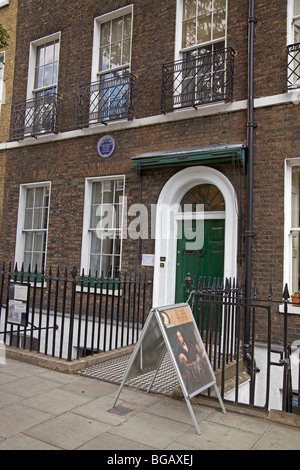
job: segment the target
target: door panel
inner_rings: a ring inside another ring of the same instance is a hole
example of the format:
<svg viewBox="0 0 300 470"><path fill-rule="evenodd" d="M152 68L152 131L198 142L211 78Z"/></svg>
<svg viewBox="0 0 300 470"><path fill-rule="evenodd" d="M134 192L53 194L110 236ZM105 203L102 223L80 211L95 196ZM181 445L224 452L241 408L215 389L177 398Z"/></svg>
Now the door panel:
<svg viewBox="0 0 300 470"><path fill-rule="evenodd" d="M178 228L177 256L176 279L176 303L185 302L186 298L185 291L186 291L185 280L186 275L189 271L193 279L195 275L198 282L200 276L212 277L223 277L224 267L224 244L225 222L224 218L223 219L209 220L204 221L204 243L202 249L192 250L186 250L186 243L191 241L185 239L184 232L184 221L180 221Z"/></svg>

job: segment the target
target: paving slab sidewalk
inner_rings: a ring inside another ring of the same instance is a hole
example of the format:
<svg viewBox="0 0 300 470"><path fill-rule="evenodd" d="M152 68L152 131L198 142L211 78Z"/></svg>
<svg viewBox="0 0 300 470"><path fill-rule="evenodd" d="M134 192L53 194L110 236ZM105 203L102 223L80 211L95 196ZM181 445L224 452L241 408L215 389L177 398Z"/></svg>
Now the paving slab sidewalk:
<svg viewBox="0 0 300 470"><path fill-rule="evenodd" d="M39 366L7 358L5 364L0 364L0 450L122 450L149 451L166 450L173 451L226 450L300 450L300 427L297 420L286 420L280 412L246 414L243 408L229 407L226 416L222 413L218 403L208 406L205 402L193 404L193 409L202 435L197 435L185 402L164 396L126 387L123 388L117 404L121 413L111 411L119 386L111 383L70 373L64 373L47 369Z"/></svg>

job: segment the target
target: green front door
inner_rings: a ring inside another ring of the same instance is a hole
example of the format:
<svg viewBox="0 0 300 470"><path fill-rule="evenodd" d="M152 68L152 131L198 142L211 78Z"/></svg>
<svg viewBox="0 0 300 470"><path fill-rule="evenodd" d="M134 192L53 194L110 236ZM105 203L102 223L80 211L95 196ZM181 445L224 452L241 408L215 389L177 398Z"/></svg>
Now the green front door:
<svg viewBox="0 0 300 470"><path fill-rule="evenodd" d="M191 242L185 238L184 221L180 221L178 229L177 256L176 281L176 303L185 302L186 298L185 292L186 292L185 280L187 273L191 274L193 280L195 275L198 283L200 276L206 276L207 281L209 277L214 278L223 277L224 267L224 243L225 219L217 219L213 220L204 220L204 243L202 248L197 250L187 249L187 244Z"/></svg>

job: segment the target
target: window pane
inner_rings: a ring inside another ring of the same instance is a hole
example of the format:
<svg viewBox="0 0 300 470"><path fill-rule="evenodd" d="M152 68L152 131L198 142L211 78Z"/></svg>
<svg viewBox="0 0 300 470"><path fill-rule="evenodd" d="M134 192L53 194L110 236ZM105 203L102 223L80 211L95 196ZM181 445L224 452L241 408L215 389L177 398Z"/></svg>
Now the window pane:
<svg viewBox="0 0 300 470"><path fill-rule="evenodd" d="M110 68L109 59L109 46L104 46L106 47L100 48L100 71L104 71Z"/></svg>
<svg viewBox="0 0 300 470"><path fill-rule="evenodd" d="M33 211L32 209L26 209L25 212L24 229L32 229Z"/></svg>
<svg viewBox="0 0 300 470"><path fill-rule="evenodd" d="M93 182L92 195L92 204L100 204L102 201L102 196L101 198L102 192L102 183L100 182L95 182L94 184Z"/></svg>
<svg viewBox="0 0 300 470"><path fill-rule="evenodd" d="M120 255L121 249L121 241L118 235L116 235L114 242L114 255Z"/></svg>
<svg viewBox="0 0 300 470"><path fill-rule="evenodd" d="M44 241L44 234L42 233L35 233L33 249L33 251L37 251L41 252L43 251Z"/></svg>
<svg viewBox="0 0 300 470"><path fill-rule="evenodd" d="M101 239L97 236L97 232L93 232L92 234L91 247L91 253L94 254L100 254L101 252Z"/></svg>
<svg viewBox="0 0 300 470"><path fill-rule="evenodd" d="M295 0L294 9L294 16L300 15L300 0Z"/></svg>
<svg viewBox="0 0 300 470"><path fill-rule="evenodd" d="M41 229L42 227L42 209L35 209L34 211L33 224L33 228L36 229Z"/></svg>
<svg viewBox="0 0 300 470"><path fill-rule="evenodd" d="M213 34L213 39L216 39L221 38L225 36L226 20L226 12L221 10L221 11L216 12L214 15Z"/></svg>
<svg viewBox="0 0 300 470"><path fill-rule="evenodd" d="M298 20L295 22L294 29L295 43L299 43L300 41L300 20Z"/></svg>
<svg viewBox="0 0 300 470"><path fill-rule="evenodd" d="M41 88L43 86L44 74L44 68L42 67L43 68L39 68L36 70L35 87L37 88Z"/></svg>
<svg viewBox="0 0 300 470"><path fill-rule="evenodd" d="M121 43L116 43L111 45L111 52L110 67L112 68L117 67L121 65L121 51L122 53Z"/></svg>
<svg viewBox="0 0 300 470"><path fill-rule="evenodd" d="M53 43L46 45L45 56L45 64L49 64L53 62L54 60L54 43Z"/></svg>
<svg viewBox="0 0 300 470"><path fill-rule="evenodd" d="M212 11L212 0L198 0L198 15L201 15L209 12Z"/></svg>
<svg viewBox="0 0 300 470"><path fill-rule="evenodd" d="M44 71L44 76L42 86L46 87L52 84L53 83L52 78L52 74L53 68L52 64L50 65L45 66Z"/></svg>
<svg viewBox="0 0 300 470"><path fill-rule="evenodd" d="M39 67L44 65L44 54L45 50L44 46L41 46L37 48L37 54L36 63L37 67Z"/></svg>
<svg viewBox="0 0 300 470"><path fill-rule="evenodd" d="M91 205L91 211L90 224L90 228L93 229L97 228L98 225L100 220L99 212L98 207L100 206L96 205Z"/></svg>
<svg viewBox="0 0 300 470"><path fill-rule="evenodd" d="M200 43L206 42L211 40L211 15L204 15L200 17L198 17L198 20L197 42Z"/></svg>
<svg viewBox="0 0 300 470"><path fill-rule="evenodd" d="M57 83L58 75L58 63L54 63L53 65L52 74L52 83L55 84Z"/></svg>
<svg viewBox="0 0 300 470"><path fill-rule="evenodd" d="M196 19L192 19L185 22L184 21L183 28L183 47L188 47L193 46L196 42Z"/></svg>
<svg viewBox="0 0 300 470"><path fill-rule="evenodd" d="M220 9L223 8L225 9L226 7L226 0L214 0L214 7L213 5L214 10Z"/></svg>
<svg viewBox="0 0 300 470"><path fill-rule="evenodd" d="M112 203L113 201L113 194L114 182L112 181L104 181L103 184L103 203Z"/></svg>
<svg viewBox="0 0 300 470"><path fill-rule="evenodd" d="M58 62L59 58L59 41L56 41L55 44L54 61L57 62Z"/></svg>
<svg viewBox="0 0 300 470"><path fill-rule="evenodd" d="M91 255L90 258L90 262L91 276L93 276L93 278L96 274L96 270L98 275L101 274L100 271L100 256L98 255Z"/></svg>
<svg viewBox="0 0 300 470"><path fill-rule="evenodd" d="M27 189L26 194L26 208L33 208L34 202L34 189Z"/></svg>
<svg viewBox="0 0 300 470"><path fill-rule="evenodd" d="M113 239L111 239L105 238L107 239L103 239L102 253L106 255L109 255L113 253Z"/></svg>
<svg viewBox="0 0 300 470"><path fill-rule="evenodd" d="M32 251L33 234L32 232L27 232L25 235L25 252Z"/></svg>
<svg viewBox="0 0 300 470"><path fill-rule="evenodd" d="M101 268L104 275L105 276L111 276L112 270L112 257L110 256L102 256L102 264Z"/></svg>
<svg viewBox="0 0 300 470"><path fill-rule="evenodd" d="M35 193L35 207L43 207L43 200L44 192L44 188L36 188Z"/></svg>
<svg viewBox="0 0 300 470"><path fill-rule="evenodd" d="M195 0L187 0L185 1L184 12L184 19L188 19L193 18L196 16L196 7L197 1Z"/></svg>
<svg viewBox="0 0 300 470"><path fill-rule="evenodd" d="M119 18L112 21L112 37L111 39L112 43L118 42L122 41L123 20L123 18Z"/></svg>
<svg viewBox="0 0 300 470"><path fill-rule="evenodd" d="M124 39L129 38L131 38L131 14L124 16Z"/></svg>
<svg viewBox="0 0 300 470"><path fill-rule="evenodd" d="M122 61L122 65L129 64L130 62L130 40L125 40L123 44L123 52Z"/></svg>
<svg viewBox="0 0 300 470"><path fill-rule="evenodd" d="M36 267L32 267L31 264L31 253L24 253L24 271L27 272L29 271L29 266L31 266L31 271L32 270L36 269L34 268Z"/></svg>
<svg viewBox="0 0 300 470"><path fill-rule="evenodd" d="M37 271L41 271L42 267L43 261L44 258L42 253L33 253L32 258L32 262L31 269L34 270L37 265Z"/></svg>
<svg viewBox="0 0 300 470"><path fill-rule="evenodd" d="M299 178L300 174L300 168L296 167L294 167L292 171L292 227L295 228L299 228L300 224L299 210L300 190Z"/></svg>
<svg viewBox="0 0 300 470"><path fill-rule="evenodd" d="M296 293L294 292L300 291L300 265L299 261L300 247L300 237L298 232L293 232L292 235L292 292L290 293Z"/></svg>
<svg viewBox="0 0 300 470"><path fill-rule="evenodd" d="M111 23L109 22L102 24L101 29L101 46L109 45L110 43L110 33L111 27L110 29Z"/></svg>

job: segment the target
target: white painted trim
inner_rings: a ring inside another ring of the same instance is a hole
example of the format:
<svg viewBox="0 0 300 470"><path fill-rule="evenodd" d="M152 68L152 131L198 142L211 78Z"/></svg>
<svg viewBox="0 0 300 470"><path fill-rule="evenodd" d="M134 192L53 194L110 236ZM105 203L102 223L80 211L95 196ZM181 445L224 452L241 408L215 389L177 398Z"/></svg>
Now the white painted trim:
<svg viewBox="0 0 300 470"><path fill-rule="evenodd" d="M181 200L188 190L199 184L211 183L217 186L223 194L225 201L226 208L225 225L225 246L224 277L236 277L237 269L237 248L238 226L238 208L236 196L233 186L227 178L221 173L213 168L199 166L187 168L175 174L166 184L162 190L157 203L155 243L155 260L153 294L153 307L168 305L175 303L176 271L177 245L177 224L176 220ZM160 265L160 257L167 259L162 268ZM166 210L162 211L162 208L168 208L173 210Z"/></svg>
<svg viewBox="0 0 300 470"><path fill-rule="evenodd" d="M52 41L59 40L59 53L60 55L61 33L62 32L58 32L42 38L41 38L30 43L28 72L27 91L27 95L26 99L28 100L33 98L34 85L35 75L36 57L37 51L37 47ZM58 61L58 67L57 78L59 75L59 58Z"/></svg>
<svg viewBox="0 0 300 470"><path fill-rule="evenodd" d="M10 1L8 0L0 0L0 8L1 8L10 4Z"/></svg>
<svg viewBox="0 0 300 470"><path fill-rule="evenodd" d="M196 110L194 109L179 110L169 114L152 116L131 121L125 120L108 123L107 127L101 124L83 129L70 131L57 134L38 136L36 138L30 137L17 142L9 142L0 144L0 150L4 150L27 147L47 143L53 143L83 137L106 134L108 131L113 132L124 130L129 130L162 124L167 124L173 122L178 122L183 120L233 112L236 112L247 109L247 100L230 103L220 103L204 106Z"/></svg>
<svg viewBox="0 0 300 470"><path fill-rule="evenodd" d="M131 13L132 17L131 26L131 51L132 49L132 43L133 21L133 4L129 5L109 13L105 14L94 19L94 30L93 43L92 62L91 81L92 83L99 80L99 62L100 56L99 52L100 48L100 36L101 24L106 22ZM131 63L131 57L130 60Z"/></svg>
<svg viewBox="0 0 300 470"><path fill-rule="evenodd" d="M46 239L45 262L46 266L47 256L48 235L49 227L50 212L51 198L51 181L46 181L44 182L21 184L19 191L19 201L18 214L16 235L15 254L15 264L21 265L23 261L24 255L24 248L25 238L23 233L24 221L25 217L26 191L29 188L45 187L49 187L49 201L48 210L47 233Z"/></svg>
<svg viewBox="0 0 300 470"><path fill-rule="evenodd" d="M290 291L290 295L292 294L291 290L292 282L292 241L291 237L292 221L291 215L292 193L292 170L293 166L300 166L300 157L294 158L289 158L285 160L285 167L284 178L285 182L284 187L284 250L283 289L286 283L288 284ZM300 313L300 307L294 306L289 306L289 312L291 309L291 313Z"/></svg>
<svg viewBox="0 0 300 470"><path fill-rule="evenodd" d="M110 181L114 181L117 179L123 179L124 189L123 195L125 195L126 176L124 175L116 175L93 177L89 177L85 179L84 205L83 210L82 240L81 255L81 273L84 268L85 273L89 273L90 263L89 257L90 241L90 211L92 195L92 186L94 182L109 180ZM123 228L124 212L125 208L123 206L123 217L121 231L121 235L120 268L121 270L122 260L122 252L123 232L124 226Z"/></svg>

